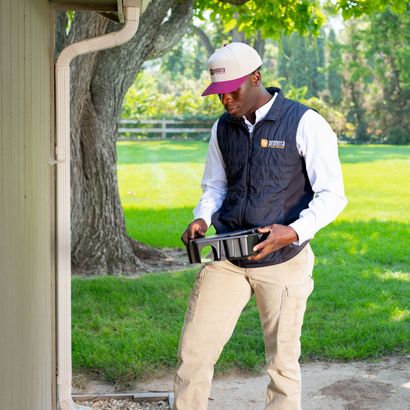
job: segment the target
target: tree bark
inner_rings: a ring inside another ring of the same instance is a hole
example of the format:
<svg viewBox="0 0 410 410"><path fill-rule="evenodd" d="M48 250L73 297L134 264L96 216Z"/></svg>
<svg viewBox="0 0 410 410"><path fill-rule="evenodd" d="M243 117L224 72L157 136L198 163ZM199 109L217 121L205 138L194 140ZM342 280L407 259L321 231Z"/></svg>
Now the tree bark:
<svg viewBox="0 0 410 410"><path fill-rule="evenodd" d="M79 57L72 63L71 80L71 174L72 268L74 273L91 275L118 274L130 275L149 271L169 259L164 252L139 243L128 236L118 190L116 160L116 147L117 121L119 117L124 96L133 82L138 71L146 60L160 56L171 48L181 38L192 19L193 0L152 0L141 17L139 28L133 39L125 45L112 49ZM61 29L56 37L59 42L71 43L119 30L121 26L95 13L85 12L77 12L74 17L68 39L64 39ZM60 50L61 46L57 45L55 49Z"/></svg>

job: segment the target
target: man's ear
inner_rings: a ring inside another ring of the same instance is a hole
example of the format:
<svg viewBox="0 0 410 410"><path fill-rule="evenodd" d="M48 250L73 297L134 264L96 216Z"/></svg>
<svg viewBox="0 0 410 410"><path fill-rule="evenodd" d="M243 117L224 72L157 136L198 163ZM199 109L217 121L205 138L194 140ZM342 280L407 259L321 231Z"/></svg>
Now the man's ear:
<svg viewBox="0 0 410 410"><path fill-rule="evenodd" d="M262 76L260 71L259 70L255 70L252 74L251 77L251 81L253 86L257 87L261 84L262 80Z"/></svg>

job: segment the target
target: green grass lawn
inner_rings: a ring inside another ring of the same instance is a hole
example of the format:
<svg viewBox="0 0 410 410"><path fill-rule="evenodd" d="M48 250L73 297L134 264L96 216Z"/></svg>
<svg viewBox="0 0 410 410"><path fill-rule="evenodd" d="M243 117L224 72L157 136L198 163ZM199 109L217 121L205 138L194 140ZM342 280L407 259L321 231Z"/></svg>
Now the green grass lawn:
<svg viewBox="0 0 410 410"><path fill-rule="evenodd" d="M312 244L316 257L314 276L316 289L309 300L302 338L302 360L316 359L341 360L376 358L383 355L409 353L410 347L410 146L342 146L340 150L349 204L338 220L318 233ZM137 279L109 277L90 279L73 278L73 366L75 370L97 373L106 380L127 383L176 365L176 353L186 305L195 276L195 268L182 272L147 275ZM186 225L192 218L192 210L200 196L200 181L207 149L206 143L191 141L163 141L159 142L122 142L118 144L118 175L122 202L126 216L127 228L131 236L157 247L181 247L179 238ZM251 300L242 315L232 338L226 347L217 366L217 373L232 369L259 370L264 362L262 335L255 303Z"/></svg>
<svg viewBox="0 0 410 410"><path fill-rule="evenodd" d="M148 141L139 143L131 142L122 142L117 145L118 157L118 174L120 194L126 220L126 224L129 235L151 245L161 247L182 247L180 237L185 227L192 219L192 210L201 195L200 183L204 166L204 161L207 151L207 143L195 141Z"/></svg>

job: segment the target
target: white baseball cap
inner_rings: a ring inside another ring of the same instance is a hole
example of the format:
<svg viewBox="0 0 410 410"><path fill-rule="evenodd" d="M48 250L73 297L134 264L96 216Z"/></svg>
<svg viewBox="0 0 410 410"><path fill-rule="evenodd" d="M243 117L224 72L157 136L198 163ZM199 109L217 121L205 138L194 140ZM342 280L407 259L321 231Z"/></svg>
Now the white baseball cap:
<svg viewBox="0 0 410 410"><path fill-rule="evenodd" d="M212 83L207 87L201 95L204 96L212 94L224 94L234 91L239 88L246 79L248 75L254 71L262 65L262 61L258 53L251 47L245 43L237 42L233 42L217 50L208 60L208 67L210 74Z"/></svg>

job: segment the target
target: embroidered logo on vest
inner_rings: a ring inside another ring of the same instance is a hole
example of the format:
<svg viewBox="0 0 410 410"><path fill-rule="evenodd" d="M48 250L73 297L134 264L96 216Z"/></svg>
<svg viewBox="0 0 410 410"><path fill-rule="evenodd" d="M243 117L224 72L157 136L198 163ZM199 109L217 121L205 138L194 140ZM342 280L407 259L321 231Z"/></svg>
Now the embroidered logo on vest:
<svg viewBox="0 0 410 410"><path fill-rule="evenodd" d="M284 149L285 147L285 141L277 140L275 140L261 139L260 144L262 148L269 148Z"/></svg>

